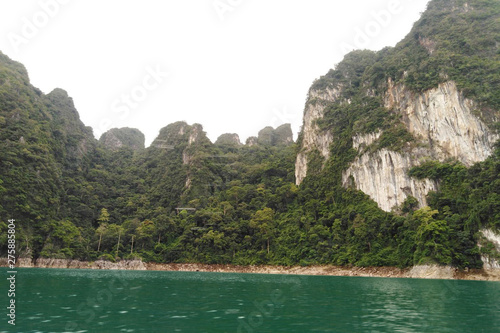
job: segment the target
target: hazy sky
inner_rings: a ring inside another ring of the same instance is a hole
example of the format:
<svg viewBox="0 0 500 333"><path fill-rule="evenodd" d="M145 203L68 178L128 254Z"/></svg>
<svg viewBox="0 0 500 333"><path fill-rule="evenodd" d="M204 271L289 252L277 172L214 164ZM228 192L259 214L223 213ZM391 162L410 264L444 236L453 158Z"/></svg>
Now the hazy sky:
<svg viewBox="0 0 500 333"><path fill-rule="evenodd" d="M113 127L135 127L145 133L147 145L154 139L162 127L179 120L202 124L212 142L222 133L238 133L242 142L269 124L274 127L290 121L295 137L301 125L304 105L310 85L342 59L347 51L354 48L380 49L386 46L393 46L407 34L429 0L361 0L345 1L323 0L41 0L0 0L0 50L26 66L33 84L47 94L56 87L64 88L73 99L84 123L92 127L97 138L106 130Z"/></svg>

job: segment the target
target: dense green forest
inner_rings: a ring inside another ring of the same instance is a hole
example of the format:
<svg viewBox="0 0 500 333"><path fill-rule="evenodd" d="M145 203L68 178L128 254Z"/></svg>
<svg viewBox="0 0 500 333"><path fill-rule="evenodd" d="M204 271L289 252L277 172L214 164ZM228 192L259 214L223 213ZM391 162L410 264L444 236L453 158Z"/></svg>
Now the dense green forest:
<svg viewBox="0 0 500 333"><path fill-rule="evenodd" d="M412 177L439 181L440 190L429 194L429 207L419 208L415 199L410 197L392 212L384 212L365 193L341 185L341 174L358 153L352 147L353 134L385 130L377 148L401 149L414 139L391 111L384 108L381 95L387 88L387 78L394 78L416 92L426 91L451 78L462 92L481 106L478 115L493 129L499 129L500 89L500 2L496 0L472 0L466 2L462 0L433 0L409 34L395 47L378 51L354 51L333 69L314 83L312 89L321 89L330 85L343 85L342 97L351 103L332 103L318 125L334 134L330 160L325 165L312 155L308 168L308 175L300 186L295 186L294 165L302 137L292 143L290 125L263 129L252 144L240 145L227 133L213 144L206 136L201 125L178 122L164 127L151 146L144 149L144 135L135 129L113 129L96 141L91 129L81 122L72 100L64 90L57 89L46 95L30 84L26 69L0 52L0 256L5 256L7 249L7 219L17 219L17 251L22 257L72 258L84 260L140 258L144 261L298 265L325 264L371 266L408 266L425 263L450 264L459 267L482 267L481 254L498 256L491 244L480 238L480 228L500 229L500 145L486 161L468 168L458 162L428 162L409 171Z"/></svg>

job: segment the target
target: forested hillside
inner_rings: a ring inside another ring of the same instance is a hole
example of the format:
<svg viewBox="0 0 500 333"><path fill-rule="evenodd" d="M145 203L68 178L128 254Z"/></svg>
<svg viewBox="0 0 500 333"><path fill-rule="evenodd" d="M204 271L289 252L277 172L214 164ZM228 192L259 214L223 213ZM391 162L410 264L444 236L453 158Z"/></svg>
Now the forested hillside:
<svg viewBox="0 0 500 333"><path fill-rule="evenodd" d="M370 266L386 265L403 267L425 263L451 264L457 267L482 267L481 255L500 258L494 247L480 236L481 228L500 229L500 147L496 145L490 158L467 166L458 159L431 159L408 170L408 176L416 180L427 179L435 183L437 190L428 192L425 208L411 195L400 205L388 211L381 209L377 202L348 182L343 181L343 174L361 154L386 150L409 153L416 149L431 149L433 143L413 135L399 113L387 107L386 93L393 86L402 85L412 94L424 93L452 80L462 95L475 102L474 114L494 134L500 129L500 3L496 0L433 0L407 37L395 47L378 51L355 51L313 84L306 107L324 102L325 116L312 124L332 138L326 159L319 150L304 147L305 136L314 134L302 132L295 143L288 123L276 129L267 127L241 145L236 134L224 134L214 144L208 139L201 125L178 122L164 127L150 147L144 148L144 135L135 129L112 129L97 140L90 129L81 122L72 100L64 90L57 89L46 95L30 84L27 70L0 52L0 256L5 256L7 249L7 219L17 220L17 252L24 257L74 258L84 260L141 258L146 261L293 265L328 264ZM354 148L353 137L377 132L381 135L362 152ZM296 186L296 159L301 154L307 157L307 176ZM314 96L314 92L329 90L338 93L338 99L328 102Z"/></svg>

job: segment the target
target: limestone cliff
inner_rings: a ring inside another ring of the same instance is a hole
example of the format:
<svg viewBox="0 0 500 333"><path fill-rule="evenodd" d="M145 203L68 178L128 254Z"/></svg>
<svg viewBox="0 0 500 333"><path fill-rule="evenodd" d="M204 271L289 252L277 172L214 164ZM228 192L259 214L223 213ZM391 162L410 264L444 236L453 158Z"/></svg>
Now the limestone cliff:
<svg viewBox="0 0 500 333"><path fill-rule="evenodd" d="M478 245L482 250L481 260L483 261L484 265L484 269L500 269L500 234L495 233L495 231L488 229L484 229L480 231L479 241Z"/></svg>
<svg viewBox="0 0 500 333"><path fill-rule="evenodd" d="M426 196L430 190L437 190L437 185L434 181L413 179L407 174L412 167L419 165L421 161L428 159L443 161L450 159L458 160L468 166L485 159L491 154L494 142L498 139L498 135L494 134L483 121L472 113L477 107L473 101L464 98L454 82L446 82L433 89L420 94L413 93L401 85L394 86L389 79L388 89L384 99L386 108L398 113L406 127L420 143L419 147L406 152L397 152L384 149L359 155L343 175L343 182L346 186L351 185L364 192L377 202L382 209L389 211L395 206L402 204L407 197L411 195L416 198L421 206L426 205ZM381 132L364 135L353 136L353 147L362 153L361 148L372 145L380 137Z"/></svg>
<svg viewBox="0 0 500 333"><path fill-rule="evenodd" d="M394 206L401 205L409 195L416 197L421 207L427 204L425 197L429 191L437 189L437 184L433 181L427 179L423 180L412 179L408 174L409 169L416 164L411 155L406 153L400 153L384 149L382 149L374 153L369 153L359 156L343 174L343 182L345 186L353 185L358 189L367 194L379 204L380 208L386 211L390 211Z"/></svg>
<svg viewBox="0 0 500 333"><path fill-rule="evenodd" d="M316 121L324 117L325 108L339 97L340 89L330 88L322 90L316 90L311 87L306 105L304 115L302 133L301 149L296 158L295 170L296 184L299 185L307 175L308 154L314 150L318 150L326 161L330 156L330 145L334 137L330 132L321 130L317 124Z"/></svg>
<svg viewBox="0 0 500 333"><path fill-rule="evenodd" d="M378 142L383 132L379 130L368 134L358 134L353 136L352 145L359 153L348 169L343 172L342 179L344 186L352 186L364 192L377 202L382 209L389 211L395 206L400 205L410 195L416 198L421 206L426 205L426 196L429 191L437 189L437 184L430 180L422 180L412 179L407 172L413 167L428 159L443 161L455 159L469 166L476 162L482 161L491 154L494 142L499 138L479 117L478 106L471 100L464 97L453 81L442 83L438 87L418 94L411 91L401 84L395 85L389 78L384 100L385 108L399 115L407 130L415 137L417 144L403 151L394 151L387 149L378 149L374 150L367 149ZM307 174L308 153L316 149L326 161L330 156L330 145L335 138L330 132L319 128L317 121L323 118L325 109L329 103L335 102L339 95L339 90L329 88L322 91L311 90L304 116L301 149L296 159L296 183L300 184Z"/></svg>
<svg viewBox="0 0 500 333"><path fill-rule="evenodd" d="M410 195L416 197L420 205L425 205L426 195L430 190L436 190L439 185L432 181L411 179L408 175L409 170L427 160L446 162L457 161L468 167L492 155L494 144L499 138L496 131L500 117L500 101L498 90L499 45L495 40L498 30L493 22L498 21L497 1L439 1L429 1L427 9L402 41L395 46L375 52L359 50L350 53L330 71L312 84L305 108L302 130L299 136L299 151L296 157L295 170L296 184L301 184L313 164L315 172L322 161L322 176L331 186L338 186L340 181L344 187L353 187L366 193L386 211L400 204Z"/></svg>
<svg viewBox="0 0 500 333"><path fill-rule="evenodd" d="M479 112L479 106L471 100L464 97L453 81L442 83L437 88L429 90L421 94L412 93L402 84L394 85L390 79L388 85L388 90L385 96L385 106L389 109L393 109L400 114L409 131L415 136L428 144L433 158L440 160L451 158L456 159L468 166L485 159L492 153L492 146L498 138L478 116Z"/></svg>

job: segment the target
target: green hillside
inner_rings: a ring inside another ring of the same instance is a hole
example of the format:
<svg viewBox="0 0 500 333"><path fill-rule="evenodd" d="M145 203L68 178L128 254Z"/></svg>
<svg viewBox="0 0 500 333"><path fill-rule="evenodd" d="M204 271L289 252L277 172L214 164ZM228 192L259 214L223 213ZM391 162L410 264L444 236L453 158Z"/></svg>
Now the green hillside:
<svg viewBox="0 0 500 333"><path fill-rule="evenodd" d="M301 133L296 143L290 142L290 125L261 129L253 145L238 145L229 134L215 144L208 139L201 125L178 122L164 127L150 147L144 149L144 135L135 129L112 129L96 141L91 129L81 122L72 100L64 90L57 89L46 95L30 84L27 71L23 66L0 53L0 257L7 254L7 219L17 220L17 252L24 257L74 258L84 260L141 258L146 261L294 265L328 264L370 266L409 266L421 263L451 264L460 267L481 268L481 253L498 256L490 243L478 248L479 230L484 227L500 229L500 147L485 161L468 168L457 162L430 162L411 170L412 177L436 179L440 184L440 191L429 193L429 207L419 208L411 197L395 212L384 212L365 193L341 185L341 174L358 154L352 147L352 135L385 130L376 147L402 151L415 140L394 113L384 107L383 95L389 77L418 93L435 87L442 82L453 80L464 95L478 103L477 115L492 129L500 129L500 2L496 0L433 0L412 30L397 46L379 51L355 51L311 86L316 90L342 86L340 101L329 104L324 118L317 124L334 135L330 158L324 166L320 156L311 156L307 176L300 186L295 185L295 160L303 137Z"/></svg>

